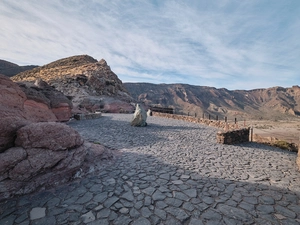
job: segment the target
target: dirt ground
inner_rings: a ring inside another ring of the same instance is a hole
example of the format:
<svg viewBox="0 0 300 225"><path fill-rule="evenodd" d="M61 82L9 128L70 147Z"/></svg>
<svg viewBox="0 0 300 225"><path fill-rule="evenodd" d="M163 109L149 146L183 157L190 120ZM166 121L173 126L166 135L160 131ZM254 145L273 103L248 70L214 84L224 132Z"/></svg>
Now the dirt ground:
<svg viewBox="0 0 300 225"><path fill-rule="evenodd" d="M259 136L266 137L274 137L280 140L286 141L290 143L294 143L298 145L300 144L300 119L295 119L291 120L285 120L273 121L265 120L247 121L247 125L248 124L253 127L253 134L258 134Z"/></svg>

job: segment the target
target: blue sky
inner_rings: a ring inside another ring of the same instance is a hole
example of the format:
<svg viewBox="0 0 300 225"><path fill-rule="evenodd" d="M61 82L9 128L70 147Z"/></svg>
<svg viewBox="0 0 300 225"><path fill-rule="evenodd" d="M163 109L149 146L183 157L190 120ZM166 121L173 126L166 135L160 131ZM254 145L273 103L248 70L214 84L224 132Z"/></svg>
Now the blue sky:
<svg viewBox="0 0 300 225"><path fill-rule="evenodd" d="M87 54L99 60L103 57L123 82L180 83L231 89L251 89L277 86L290 87L294 85L300 85L300 0L218 0L214 1L202 0L141 0L137 1L131 0L28 0L24 1L12 0L0 0L0 58L22 65L34 64L43 65L59 59L74 55Z"/></svg>

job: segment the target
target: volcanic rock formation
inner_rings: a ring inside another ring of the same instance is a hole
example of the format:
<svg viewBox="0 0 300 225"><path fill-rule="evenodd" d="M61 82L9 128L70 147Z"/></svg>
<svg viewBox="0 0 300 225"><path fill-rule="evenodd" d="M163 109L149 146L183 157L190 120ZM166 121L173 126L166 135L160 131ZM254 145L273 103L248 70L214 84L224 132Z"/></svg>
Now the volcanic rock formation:
<svg viewBox="0 0 300 225"><path fill-rule="evenodd" d="M49 106L60 108L62 100L65 100L59 92L52 89L45 84L39 88L34 86L30 87L19 86L4 75L0 75L0 201L13 195L27 193L31 192L42 186L51 185L69 180L79 168L82 164L87 153L88 146L86 146L77 131L63 124L52 122L46 122L34 123L37 121L56 121L62 114L58 112L53 112ZM23 89L27 92L27 96L22 90ZM37 106L36 112L32 110Z"/></svg>
<svg viewBox="0 0 300 225"><path fill-rule="evenodd" d="M124 112L134 112L134 107L131 103L132 99L128 92L123 85L121 80L117 76L110 68L103 58L99 62L95 59L86 55L81 55L62 59L32 70L23 72L13 77L12 79L19 82L22 81L33 82L39 78L47 82L51 86L55 87L59 91L63 93L71 99L74 107L74 111L79 110L88 111L92 112L96 110L100 110L106 112L111 112L115 113Z"/></svg>

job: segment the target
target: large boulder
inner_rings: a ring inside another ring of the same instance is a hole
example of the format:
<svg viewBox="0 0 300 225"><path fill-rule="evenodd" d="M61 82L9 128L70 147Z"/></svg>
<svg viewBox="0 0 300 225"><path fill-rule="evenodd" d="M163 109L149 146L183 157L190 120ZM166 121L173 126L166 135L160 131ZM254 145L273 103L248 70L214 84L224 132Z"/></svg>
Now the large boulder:
<svg viewBox="0 0 300 225"><path fill-rule="evenodd" d="M33 123L22 128L17 131L17 137L15 142L16 146L22 147L26 149L31 148L43 148L48 149L54 151L59 151L79 146L83 144L83 140L77 131L67 125L53 122L45 123L41 122L39 123Z"/></svg>
<svg viewBox="0 0 300 225"><path fill-rule="evenodd" d="M26 116L24 112L24 103L26 100L26 96L22 90L20 89L18 85L13 82L7 77L3 75L0 75L0 153L10 147L14 146L15 135L17 130L21 127L27 124Z"/></svg>
<svg viewBox="0 0 300 225"><path fill-rule="evenodd" d="M147 118L147 114L144 108L139 105L141 104L137 104L136 107L135 112L133 116L133 118L131 122L131 126L137 126L142 127L147 126L146 120Z"/></svg>
<svg viewBox="0 0 300 225"><path fill-rule="evenodd" d="M31 192L42 186L50 186L70 180L83 164L87 153L87 146L76 130L66 125L53 122L42 122L40 123L33 123L25 126L18 130L15 145L18 147L13 147L0 154L0 200L16 194L23 194Z"/></svg>

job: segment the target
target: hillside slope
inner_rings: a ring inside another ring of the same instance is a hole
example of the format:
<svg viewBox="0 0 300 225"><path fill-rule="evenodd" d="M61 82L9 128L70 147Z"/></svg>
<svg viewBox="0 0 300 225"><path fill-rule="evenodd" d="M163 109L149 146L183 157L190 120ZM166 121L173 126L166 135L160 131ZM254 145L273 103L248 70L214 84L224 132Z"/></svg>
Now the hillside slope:
<svg viewBox="0 0 300 225"><path fill-rule="evenodd" d="M20 66L16 64L3 60L0 60L0 74L2 74L10 77L27 70L30 70L39 66L32 65L24 66Z"/></svg>
<svg viewBox="0 0 300 225"><path fill-rule="evenodd" d="M252 118L278 119L286 117L300 115L300 86L295 86L288 88L276 87L265 89L257 89L248 91L240 90L231 91L224 88L218 89L212 87L200 86L196 86L184 84L160 84L138 83L124 83L124 85L130 92L131 96L140 102L143 102L147 105L153 105L165 107L173 107L177 113L192 114L196 113L201 116L204 113L214 115L231 117L239 115L243 117Z"/></svg>
<svg viewBox="0 0 300 225"><path fill-rule="evenodd" d="M133 100L124 86L123 86L122 82L110 68L104 59L98 61L90 56L86 55L79 55L58 60L43 66L35 68L31 70L20 73L13 77L12 80L16 82L34 82L38 79L41 79L65 94L67 96L72 99L72 102L75 108L91 111L99 110L113 112L133 111L133 106L129 103Z"/></svg>

